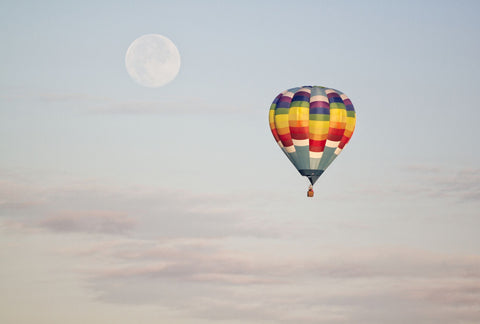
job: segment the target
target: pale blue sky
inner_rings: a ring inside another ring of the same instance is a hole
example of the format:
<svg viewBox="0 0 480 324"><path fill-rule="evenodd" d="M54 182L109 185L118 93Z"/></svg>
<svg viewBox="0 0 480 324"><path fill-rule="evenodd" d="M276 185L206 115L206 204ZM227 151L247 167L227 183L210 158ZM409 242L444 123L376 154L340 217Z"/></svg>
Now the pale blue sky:
<svg viewBox="0 0 480 324"><path fill-rule="evenodd" d="M229 323L479 323L480 215L480 157L476 141L479 116L480 52L479 4L475 1L304 1L110 1L3 1L0 5L0 259L0 322L21 324L92 323L169 323L178 324ZM350 96L357 112L357 128L348 147L317 182L315 199L305 198L307 180L299 175L277 146L268 127L268 109L275 96L284 89L304 85L322 85L338 89ZM154 32L172 39L181 54L182 65L177 78L163 88L143 88L129 78L124 65L125 52L134 38Z"/></svg>

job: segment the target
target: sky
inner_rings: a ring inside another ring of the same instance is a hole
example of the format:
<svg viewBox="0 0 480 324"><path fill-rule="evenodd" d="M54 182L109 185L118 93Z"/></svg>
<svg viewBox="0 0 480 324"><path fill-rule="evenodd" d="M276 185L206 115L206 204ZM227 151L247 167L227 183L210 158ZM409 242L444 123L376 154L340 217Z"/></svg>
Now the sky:
<svg viewBox="0 0 480 324"><path fill-rule="evenodd" d="M475 1L87 1L4 1L0 2L0 318L1 323L29 324L92 323L251 324L392 323L480 323L480 159L476 130L480 116L480 36L479 3ZM315 198L306 198L307 180L300 176L275 143L268 125L268 110L275 96L283 90L304 85L320 85L338 89L350 96L357 113L357 126L350 143L315 185ZM125 51L136 38L153 32L173 40L181 56L181 71L171 83L159 88L145 88L131 80L125 68Z"/></svg>

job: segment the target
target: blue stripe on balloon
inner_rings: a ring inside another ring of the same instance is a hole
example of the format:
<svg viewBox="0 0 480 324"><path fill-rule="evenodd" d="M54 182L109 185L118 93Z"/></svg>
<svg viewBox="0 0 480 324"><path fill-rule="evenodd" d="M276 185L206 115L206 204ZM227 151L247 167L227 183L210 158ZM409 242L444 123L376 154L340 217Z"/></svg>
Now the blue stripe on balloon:
<svg viewBox="0 0 480 324"><path fill-rule="evenodd" d="M293 101L304 101L309 102L309 96L301 95L295 95L292 100Z"/></svg>
<svg viewBox="0 0 480 324"><path fill-rule="evenodd" d="M343 99L342 101L341 97L337 96L333 96L329 97L329 103L335 102L339 103L343 103Z"/></svg>
<svg viewBox="0 0 480 324"><path fill-rule="evenodd" d="M315 108L310 108L310 114L329 114L329 108L317 107Z"/></svg>
<svg viewBox="0 0 480 324"><path fill-rule="evenodd" d="M277 108L290 108L291 102L284 101L280 101L279 103L278 101Z"/></svg>
<svg viewBox="0 0 480 324"><path fill-rule="evenodd" d="M349 111L354 111L354 106L352 105L346 105L346 110Z"/></svg>

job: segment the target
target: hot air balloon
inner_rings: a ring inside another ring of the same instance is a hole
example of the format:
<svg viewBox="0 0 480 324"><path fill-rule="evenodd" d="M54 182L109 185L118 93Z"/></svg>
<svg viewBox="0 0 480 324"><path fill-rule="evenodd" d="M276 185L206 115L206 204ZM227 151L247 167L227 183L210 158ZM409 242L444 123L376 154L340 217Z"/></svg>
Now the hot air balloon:
<svg viewBox="0 0 480 324"><path fill-rule="evenodd" d="M356 114L352 102L345 94L337 90L321 86L304 86L285 90L274 99L269 112L269 122L272 133L279 146L302 176L306 176L311 183L306 196L313 197L313 185L344 148L349 141L354 131L356 120Z"/></svg>

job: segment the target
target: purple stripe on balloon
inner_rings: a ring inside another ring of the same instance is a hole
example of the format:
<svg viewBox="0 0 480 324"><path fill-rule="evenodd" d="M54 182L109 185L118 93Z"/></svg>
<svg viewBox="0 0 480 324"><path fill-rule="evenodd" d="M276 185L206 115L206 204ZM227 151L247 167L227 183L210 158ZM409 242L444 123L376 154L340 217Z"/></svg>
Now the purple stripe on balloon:
<svg viewBox="0 0 480 324"><path fill-rule="evenodd" d="M290 108L290 106L292 99L291 97L282 95L277 104L277 108Z"/></svg>
<svg viewBox="0 0 480 324"><path fill-rule="evenodd" d="M329 104L328 102L320 101L313 101L315 102L311 102L310 105L311 108L329 108Z"/></svg>
<svg viewBox="0 0 480 324"><path fill-rule="evenodd" d="M280 99L279 98L279 102L291 102L292 98L292 97L282 95Z"/></svg>
<svg viewBox="0 0 480 324"><path fill-rule="evenodd" d="M279 94L274 100L272 103L273 104L277 104L278 102L282 96L282 94Z"/></svg>
<svg viewBox="0 0 480 324"><path fill-rule="evenodd" d="M340 98L340 95L338 93L334 92L331 92L327 94L327 96L329 99L332 98L336 97Z"/></svg>
<svg viewBox="0 0 480 324"><path fill-rule="evenodd" d="M297 96L303 96L310 97L310 93L306 91L299 91L295 93L294 97Z"/></svg>
<svg viewBox="0 0 480 324"><path fill-rule="evenodd" d="M310 93L306 91L299 91L297 92L296 92L292 100L293 101L300 101L309 102L310 100Z"/></svg>
<svg viewBox="0 0 480 324"><path fill-rule="evenodd" d="M351 103L350 105L346 105L346 110L349 111L354 111L354 107Z"/></svg>
<svg viewBox="0 0 480 324"><path fill-rule="evenodd" d="M298 91L294 94L296 95L309 96L310 96L310 92L306 91Z"/></svg>

